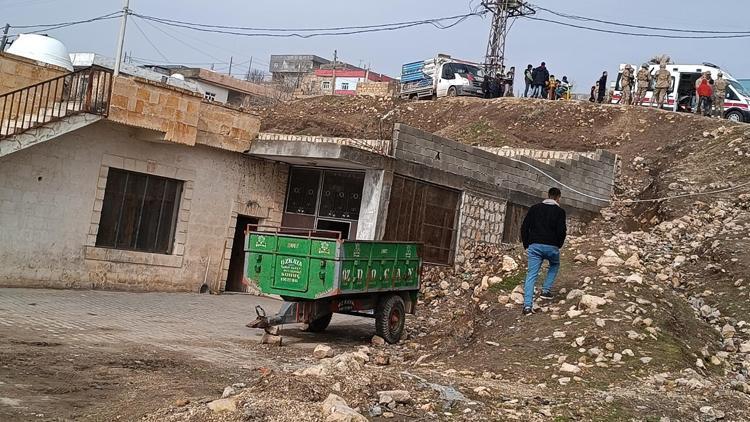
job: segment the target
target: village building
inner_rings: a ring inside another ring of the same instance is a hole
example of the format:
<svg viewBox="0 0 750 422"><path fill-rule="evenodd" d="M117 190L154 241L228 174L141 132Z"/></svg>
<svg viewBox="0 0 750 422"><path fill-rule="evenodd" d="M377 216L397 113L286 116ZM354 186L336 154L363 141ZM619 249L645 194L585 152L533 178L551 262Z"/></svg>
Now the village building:
<svg viewBox="0 0 750 422"><path fill-rule="evenodd" d="M605 151L582 153L509 149L480 149L396 123L391 139L352 139L259 132L260 119L247 110L207 98L193 83L126 66L118 77L101 61L74 70L2 52L0 59L0 190L0 286L119 289L145 291L252 291L244 281L244 230L286 227L332 233L348 239L421 241L425 262L450 266L471 243L515 242L524 210L544 196L550 185L568 185L563 203L573 220L585 221L607 204L613 187L617 157Z"/></svg>

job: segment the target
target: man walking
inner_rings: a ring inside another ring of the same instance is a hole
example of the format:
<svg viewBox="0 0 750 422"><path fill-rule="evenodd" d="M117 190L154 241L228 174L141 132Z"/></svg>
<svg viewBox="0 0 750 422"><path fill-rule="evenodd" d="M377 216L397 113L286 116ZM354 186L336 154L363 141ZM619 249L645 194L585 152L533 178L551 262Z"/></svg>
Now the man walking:
<svg viewBox="0 0 750 422"><path fill-rule="evenodd" d="M529 91L533 84L533 67L530 63L524 72L525 87L524 96L524 97L528 97L529 95ZM533 91L532 89L532 93L533 95Z"/></svg>
<svg viewBox="0 0 750 422"><path fill-rule="evenodd" d="M719 118L724 118L724 103L726 100L726 91L729 84L726 79L723 78L723 73L719 72L716 80L714 84L714 109Z"/></svg>
<svg viewBox="0 0 750 422"><path fill-rule="evenodd" d="M523 315L533 314L533 298L536 281L543 261L547 260L549 264L549 270L542 289L541 299L552 300L553 296L551 291L560 267L560 249L564 243L567 231L566 222L566 213L559 205L561 191L557 188L551 188L548 192L548 199L531 207L523 221L521 229L521 236L524 247L527 251L528 259L528 266L527 275L524 286L524 302Z"/></svg>

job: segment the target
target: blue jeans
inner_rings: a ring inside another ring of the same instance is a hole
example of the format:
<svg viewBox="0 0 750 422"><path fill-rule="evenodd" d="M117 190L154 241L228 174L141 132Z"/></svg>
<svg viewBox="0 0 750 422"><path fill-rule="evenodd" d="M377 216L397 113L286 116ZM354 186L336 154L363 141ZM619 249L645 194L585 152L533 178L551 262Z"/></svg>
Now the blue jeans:
<svg viewBox="0 0 750 422"><path fill-rule="evenodd" d="M531 244L527 250L528 260L528 271L524 286L524 308L531 308L533 305L533 299L535 284L541 268L542 262L545 260L549 261L549 268L547 276L543 286L543 292L549 292L552 288L556 277L560 267L560 253L559 248L550 245L540 244Z"/></svg>

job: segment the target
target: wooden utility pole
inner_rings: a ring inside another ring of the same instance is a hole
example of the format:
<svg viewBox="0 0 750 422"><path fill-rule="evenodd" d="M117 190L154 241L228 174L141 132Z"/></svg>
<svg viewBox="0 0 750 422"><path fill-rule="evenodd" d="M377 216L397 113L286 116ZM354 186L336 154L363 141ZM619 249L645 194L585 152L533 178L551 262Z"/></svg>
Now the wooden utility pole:
<svg viewBox="0 0 750 422"><path fill-rule="evenodd" d="M334 50L334 59L333 63L332 80L332 95L336 95L336 78L337 58L337 50Z"/></svg>
<svg viewBox="0 0 750 422"><path fill-rule="evenodd" d="M232 72L233 60L233 56L230 56L230 60L229 65L228 75L231 76Z"/></svg>

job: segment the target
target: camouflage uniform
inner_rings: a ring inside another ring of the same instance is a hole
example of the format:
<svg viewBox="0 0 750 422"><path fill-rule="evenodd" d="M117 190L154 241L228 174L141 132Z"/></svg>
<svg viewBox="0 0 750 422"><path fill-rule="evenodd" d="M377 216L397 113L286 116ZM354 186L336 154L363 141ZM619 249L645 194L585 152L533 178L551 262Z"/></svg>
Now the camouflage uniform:
<svg viewBox="0 0 750 422"><path fill-rule="evenodd" d="M654 94L652 98L651 104L653 104L654 100L657 102L658 108L662 108L669 90L671 82L671 73L666 69L666 65L661 65L659 70L655 73L655 87Z"/></svg>
<svg viewBox="0 0 750 422"><path fill-rule="evenodd" d="M726 91L729 84L723 77L723 73L719 73L718 77L714 84L714 103L715 107L714 112L718 117L723 118L724 116L724 103L726 99Z"/></svg>
<svg viewBox="0 0 750 422"><path fill-rule="evenodd" d="M626 105L630 105L632 100L632 88L631 84L632 72L632 67L629 65L627 65L622 73L620 84L622 93L621 102Z"/></svg>
<svg viewBox="0 0 750 422"><path fill-rule="evenodd" d="M638 86L635 99L635 105L641 105L643 100L646 96L649 87L650 81L650 73L647 67L643 67L638 71L637 76Z"/></svg>

